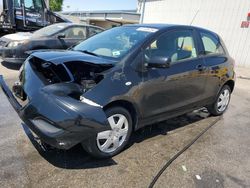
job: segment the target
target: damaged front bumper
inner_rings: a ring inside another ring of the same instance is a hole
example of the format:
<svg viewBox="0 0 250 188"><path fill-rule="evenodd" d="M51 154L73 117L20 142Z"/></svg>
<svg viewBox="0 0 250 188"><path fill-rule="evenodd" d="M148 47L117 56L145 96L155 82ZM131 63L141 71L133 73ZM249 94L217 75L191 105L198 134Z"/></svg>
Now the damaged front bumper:
<svg viewBox="0 0 250 188"><path fill-rule="evenodd" d="M76 88L69 83L64 83L45 86L36 74L32 70L32 69L27 62L24 69L25 80L22 86L27 96L28 101L26 105L21 105L6 84L2 76L0 74L0 83L1 87L9 101L20 117L25 123L41 140L50 145L60 149L68 149L79 143L83 142L84 140L94 136L99 132L111 129L108 123L107 118L101 106L92 105L92 104L79 101L68 96L70 91Z"/></svg>

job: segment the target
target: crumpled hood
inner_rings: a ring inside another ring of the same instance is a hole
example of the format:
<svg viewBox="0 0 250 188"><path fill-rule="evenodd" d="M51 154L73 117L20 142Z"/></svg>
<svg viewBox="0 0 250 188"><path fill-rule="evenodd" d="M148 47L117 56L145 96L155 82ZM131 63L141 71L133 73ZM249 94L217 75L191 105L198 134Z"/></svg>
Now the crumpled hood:
<svg viewBox="0 0 250 188"><path fill-rule="evenodd" d="M17 32L19 33L9 34L5 35L2 37L0 38L4 41L21 41L30 39L32 37L32 33L28 32Z"/></svg>
<svg viewBox="0 0 250 188"><path fill-rule="evenodd" d="M87 62L95 64L106 65L113 65L117 62L115 61L109 60L105 58L95 56L76 51L66 50L57 50L53 51L49 50L40 50L32 53L31 55L38 58L48 62L50 62L56 65L63 63L70 62Z"/></svg>

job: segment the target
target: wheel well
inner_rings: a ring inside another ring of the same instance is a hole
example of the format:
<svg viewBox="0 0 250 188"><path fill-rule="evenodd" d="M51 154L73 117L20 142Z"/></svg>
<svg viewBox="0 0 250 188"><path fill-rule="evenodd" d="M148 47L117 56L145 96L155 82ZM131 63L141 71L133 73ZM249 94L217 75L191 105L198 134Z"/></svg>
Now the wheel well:
<svg viewBox="0 0 250 188"><path fill-rule="evenodd" d="M227 81L224 85L228 85L230 87L231 91L232 92L233 92L235 84L236 83L232 80Z"/></svg>
<svg viewBox="0 0 250 188"><path fill-rule="evenodd" d="M132 119L133 128L135 128L136 125L138 120L137 112L133 104L130 102L122 100L117 100L119 101L115 101L110 103L103 107L104 111L105 111L109 108L117 106L118 107L122 107L126 109L130 114Z"/></svg>

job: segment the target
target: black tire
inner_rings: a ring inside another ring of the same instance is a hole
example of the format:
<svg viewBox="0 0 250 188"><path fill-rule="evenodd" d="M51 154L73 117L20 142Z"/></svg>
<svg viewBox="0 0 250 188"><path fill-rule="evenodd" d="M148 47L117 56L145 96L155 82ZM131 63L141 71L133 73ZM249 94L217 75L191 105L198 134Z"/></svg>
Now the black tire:
<svg viewBox="0 0 250 188"><path fill-rule="evenodd" d="M125 116L128 122L128 129L126 137L124 141L115 151L108 153L103 152L98 148L97 141L97 133L94 137L87 140L82 143L83 148L91 155L96 158L102 159L103 158L110 158L116 155L122 151L127 144L131 135L133 129L132 126L132 119L130 113L125 109L121 107L114 107L107 109L105 112L107 117L110 117L115 114L121 114Z"/></svg>
<svg viewBox="0 0 250 188"><path fill-rule="evenodd" d="M207 107L208 111L211 115L218 116L222 115L227 109L231 98L231 89L228 85L224 85L218 94L214 103ZM220 99L220 95L224 92L226 91L224 90L228 90L229 92L229 99L228 103L225 108L225 110L224 108L221 112L219 109L218 103Z"/></svg>

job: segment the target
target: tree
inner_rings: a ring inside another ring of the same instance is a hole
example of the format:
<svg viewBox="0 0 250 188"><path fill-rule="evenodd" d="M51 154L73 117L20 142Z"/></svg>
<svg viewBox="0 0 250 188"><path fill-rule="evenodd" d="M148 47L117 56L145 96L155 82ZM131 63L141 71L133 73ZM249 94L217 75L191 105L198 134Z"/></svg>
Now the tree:
<svg viewBox="0 0 250 188"><path fill-rule="evenodd" d="M49 5L51 10L54 11L61 11L62 10L63 0L49 0Z"/></svg>

